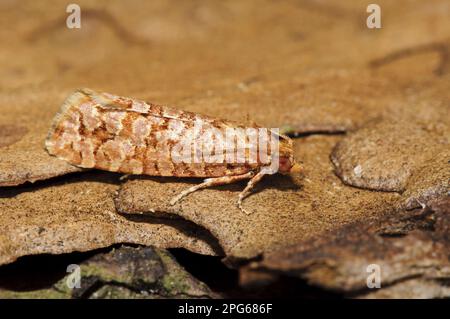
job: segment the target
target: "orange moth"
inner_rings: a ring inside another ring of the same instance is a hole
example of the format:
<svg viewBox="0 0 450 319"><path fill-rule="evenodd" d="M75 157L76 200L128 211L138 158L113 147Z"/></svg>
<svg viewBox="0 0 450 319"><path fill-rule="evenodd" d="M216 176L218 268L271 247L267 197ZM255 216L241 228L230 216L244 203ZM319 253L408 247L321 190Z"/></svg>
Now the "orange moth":
<svg viewBox="0 0 450 319"><path fill-rule="evenodd" d="M244 212L242 201L250 192L254 186L264 175L278 172L284 174L298 171L300 167L294 160L293 151L293 144L290 138L279 133L274 129L265 129L256 125L246 126L237 123L179 110L134 99L96 92L89 89L78 89L67 98L60 111L55 117L45 143L46 148L49 153L74 165L84 168L92 168L128 174L141 174L155 176L195 177L204 178L204 181L185 190L172 199L170 203L174 205L187 195L199 189L232 183L249 178L248 184L238 197L237 205Z"/></svg>

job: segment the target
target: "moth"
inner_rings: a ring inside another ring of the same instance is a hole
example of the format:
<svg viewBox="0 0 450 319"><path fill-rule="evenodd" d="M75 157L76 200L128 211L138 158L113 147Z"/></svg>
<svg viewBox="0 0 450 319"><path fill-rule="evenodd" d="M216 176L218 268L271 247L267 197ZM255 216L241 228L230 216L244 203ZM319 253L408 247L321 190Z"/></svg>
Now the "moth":
<svg viewBox="0 0 450 319"><path fill-rule="evenodd" d="M194 177L205 179L202 183L193 186L181 192L171 200L169 204L174 205L189 194L204 188L228 184L247 179L249 180L243 191L238 195L237 206L241 211L248 213L242 206L242 201L262 178L266 174L298 172L300 168L293 155L293 144L291 139L270 129L265 129L255 125L248 126L233 122L138 100L95 91L85 88L74 92L64 102L59 113L55 117L45 142L45 146L48 153L79 167L92 168L127 174L141 174L153 176ZM261 143L262 137L261 131L266 134L267 144ZM232 136L228 138L229 131Z"/></svg>

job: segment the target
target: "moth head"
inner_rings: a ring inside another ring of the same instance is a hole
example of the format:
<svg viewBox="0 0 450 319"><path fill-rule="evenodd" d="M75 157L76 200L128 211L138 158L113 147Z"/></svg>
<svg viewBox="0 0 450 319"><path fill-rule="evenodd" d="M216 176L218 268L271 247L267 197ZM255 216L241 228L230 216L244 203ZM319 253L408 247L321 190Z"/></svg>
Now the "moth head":
<svg viewBox="0 0 450 319"><path fill-rule="evenodd" d="M280 134L279 137L279 165L278 172L283 174L294 173L298 173L302 171L300 164L295 161L293 151L293 144L292 140L288 137Z"/></svg>

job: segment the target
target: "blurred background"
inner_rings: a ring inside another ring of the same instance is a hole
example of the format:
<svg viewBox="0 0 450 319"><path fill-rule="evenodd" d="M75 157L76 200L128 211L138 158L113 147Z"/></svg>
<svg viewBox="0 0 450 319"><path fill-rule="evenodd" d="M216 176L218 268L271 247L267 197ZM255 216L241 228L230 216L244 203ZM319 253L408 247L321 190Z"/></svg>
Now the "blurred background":
<svg viewBox="0 0 450 319"><path fill-rule="evenodd" d="M139 96L166 103L174 103L195 95L251 82L266 81L288 81L334 71L347 72L366 69L371 62L401 50L414 50L425 45L436 44L448 46L450 33L449 2L444 0L418 1L377 1L382 13L382 29L369 29L366 25L368 1L343 1L307 0L285 1L166 1L162 0L142 1L76 1L81 9L81 29L69 29L66 25L68 1L24 1L2 0L0 4L1 73L0 82L1 90L43 89L71 90L75 87L91 87L132 96ZM430 48L406 59L389 72L406 67L409 74L396 74L410 79L412 72L426 76L441 63L442 51Z"/></svg>

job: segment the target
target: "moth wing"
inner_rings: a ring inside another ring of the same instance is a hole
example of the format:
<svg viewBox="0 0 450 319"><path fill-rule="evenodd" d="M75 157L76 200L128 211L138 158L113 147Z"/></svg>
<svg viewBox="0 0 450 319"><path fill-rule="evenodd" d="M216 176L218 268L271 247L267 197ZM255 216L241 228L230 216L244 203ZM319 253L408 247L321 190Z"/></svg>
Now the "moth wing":
<svg viewBox="0 0 450 319"><path fill-rule="evenodd" d="M143 101L114 95L113 94L97 92L87 88L83 88L78 90L80 92L91 99L99 107L106 110L117 111L133 112L145 114L149 113L150 108L149 104Z"/></svg>
<svg viewBox="0 0 450 319"><path fill-rule="evenodd" d="M258 127L245 127L237 123L230 121L214 121L214 128L217 134L213 137L207 135L205 139L209 148L209 152L216 154L222 152L225 163L235 166L233 167L246 166L250 163L256 164L261 157L259 154L259 140L258 136L259 132ZM220 159L221 156L213 158Z"/></svg>

